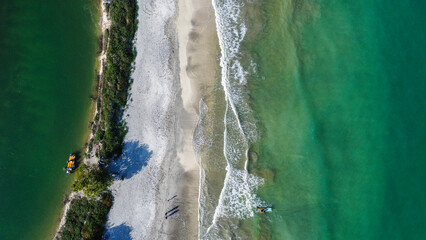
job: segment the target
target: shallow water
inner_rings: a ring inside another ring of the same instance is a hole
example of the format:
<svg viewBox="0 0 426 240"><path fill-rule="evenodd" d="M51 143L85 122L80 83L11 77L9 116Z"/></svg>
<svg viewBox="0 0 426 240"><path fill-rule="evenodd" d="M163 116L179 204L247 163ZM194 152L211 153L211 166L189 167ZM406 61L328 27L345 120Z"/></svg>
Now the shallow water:
<svg viewBox="0 0 426 240"><path fill-rule="evenodd" d="M295 1L281 0L249 1L215 1L217 22L220 10L232 25L221 28L232 32L234 40L244 35L237 48L229 41L221 45L222 84L231 97L224 99L229 108L234 103L239 124L233 126L227 118L217 119L217 125L222 121L232 131L238 125L244 134L231 141L224 141L223 154L227 156L226 148L235 147L233 154L243 151L249 147L237 144L246 141L251 147L249 163L245 172L245 154L239 155L233 167L239 169L243 180L253 178L258 180L239 183L232 188L226 187L226 177L219 178L224 183L214 185L207 182L201 185L203 201L210 204L201 206L200 238L323 239L424 239L426 210L421 201L426 198L422 186L426 179L425 145L426 95L425 53L424 46L426 35L423 29L425 4L420 1L383 2L379 1ZM249 213L254 205L262 202L273 205L274 213L254 216ZM209 157L209 161L217 161L216 171L230 174L222 157ZM233 201L220 201L218 194L209 194L209 188L233 195ZM227 37L217 23L219 37ZM213 178L211 170L207 169L205 179ZM231 215L218 214L222 209Z"/></svg>
<svg viewBox="0 0 426 240"><path fill-rule="evenodd" d="M64 194L68 192L71 179L63 170L69 153L80 150L87 135L90 106L90 97L95 77L95 63L97 43L96 30L98 19L95 1L51 1L7 0L0 3L0 152L0 239L49 239L54 231L61 211Z"/></svg>

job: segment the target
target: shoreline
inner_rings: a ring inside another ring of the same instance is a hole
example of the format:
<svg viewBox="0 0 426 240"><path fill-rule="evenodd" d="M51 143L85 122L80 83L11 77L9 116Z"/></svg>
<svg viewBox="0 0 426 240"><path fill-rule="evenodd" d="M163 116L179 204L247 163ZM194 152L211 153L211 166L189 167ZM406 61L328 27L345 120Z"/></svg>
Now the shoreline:
<svg viewBox="0 0 426 240"><path fill-rule="evenodd" d="M91 151L89 145L95 144L93 142L97 128L98 128L100 119L95 124L95 118L97 114L99 114L100 110L97 104L101 98L103 78L103 73L105 65L106 57L106 53L107 47L103 44L105 44L105 31L110 28L111 22L104 4L103 0L99 0L99 6L101 7L100 16L99 28L101 32L99 37L102 38L102 43L99 45L100 53L96 60L97 62L95 66L97 66L96 73L97 82L96 87L96 101L92 101L91 105L90 116L90 122L89 133L85 142L84 151L85 154L90 154ZM64 203L57 227L55 227L56 231L53 235L52 239L57 239L65 224L68 210L73 199L80 198L85 195L81 192L73 192L71 188L66 196L66 199L63 200ZM98 162L100 159L94 156L89 158L81 155L82 163L89 165L96 165Z"/></svg>
<svg viewBox="0 0 426 240"><path fill-rule="evenodd" d="M184 143L182 151L178 153L179 162L183 168L185 173L183 182L186 186L181 188L181 193L184 197L189 210L188 225L193 227L184 231L185 224L174 224L172 233L177 234L179 237L189 239L199 239L199 202L201 169L199 152L196 152L195 146L200 144L195 141L200 141L195 136L196 130L200 124L200 105L202 100L209 97L211 88L215 83L217 71L217 65L216 58L218 50L218 42L216 30L214 9L211 0L178 0L179 10L178 18L177 22L179 47L180 75L180 80L182 89L183 111L180 117L180 122L183 132Z"/></svg>

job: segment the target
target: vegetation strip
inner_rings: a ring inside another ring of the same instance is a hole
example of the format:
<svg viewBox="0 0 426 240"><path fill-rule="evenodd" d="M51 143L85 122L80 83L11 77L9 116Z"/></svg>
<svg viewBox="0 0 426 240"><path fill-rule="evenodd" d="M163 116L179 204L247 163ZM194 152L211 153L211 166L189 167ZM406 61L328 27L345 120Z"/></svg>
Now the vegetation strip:
<svg viewBox="0 0 426 240"><path fill-rule="evenodd" d="M133 40L136 29L136 21L137 5L135 0L114 0L109 7L109 12L112 22L109 34L107 54L107 65L103 80L102 105L102 112L100 128L96 134L97 139L101 144L99 156L103 161L109 162L115 157L121 154L123 140L126 133L126 128L121 119L126 104L130 82L131 67L136 55L133 44Z"/></svg>
<svg viewBox="0 0 426 240"><path fill-rule="evenodd" d="M100 158L102 162L107 163L121 155L124 137L126 133L126 127L122 119L123 112L128 98L128 89L131 83L130 75L132 70L132 64L136 55L133 45L133 41L137 26L137 0L114 0L105 6L111 19L111 28L104 33L105 40L102 47L107 48L106 61L106 66L100 66L106 70L98 83L101 85L97 105L98 112L95 117L92 126L96 131L95 138L88 144L89 151L93 150L93 144L99 146L94 149L96 156ZM107 172L104 166L92 167L82 164L76 171L76 179L72 187L75 192L82 191L85 196L72 200L66 219L65 225L58 235L58 239L100 239L104 231L108 213L113 201L112 194L107 190L112 182L112 178Z"/></svg>
<svg viewBox="0 0 426 240"><path fill-rule="evenodd" d="M61 233L60 239L64 240L83 239L101 239L104 231L104 225L107 219L107 215L112 204L112 196L109 194L104 194L98 199L89 199L85 197L80 198L72 200L70 209L67 214L64 229Z"/></svg>

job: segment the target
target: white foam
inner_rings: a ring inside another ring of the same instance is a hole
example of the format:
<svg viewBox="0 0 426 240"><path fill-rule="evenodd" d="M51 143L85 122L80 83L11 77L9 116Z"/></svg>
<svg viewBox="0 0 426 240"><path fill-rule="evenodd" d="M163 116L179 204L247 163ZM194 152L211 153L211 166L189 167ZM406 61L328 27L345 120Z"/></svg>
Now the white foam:
<svg viewBox="0 0 426 240"><path fill-rule="evenodd" d="M213 0L213 5L215 12L217 29L221 54L220 62L222 78L221 82L225 93L226 108L224 120L225 127L224 136L224 155L227 161L226 174L224 184L220 194L218 204L214 212L212 223L208 226L206 230L201 229L206 226L200 226L200 234L199 238L212 238L217 237L214 232L218 226L217 224L220 218L243 218L252 217L254 208L260 201L254 193L258 187L263 183L263 179L248 173L247 169L248 159L247 155L249 144L257 140L256 128L252 111L247 102L247 92L246 88L248 72L244 68L239 60L241 56L240 45L248 31L240 17L241 9L244 5L241 1L231 0ZM203 221L199 221L201 225Z"/></svg>
<svg viewBox="0 0 426 240"><path fill-rule="evenodd" d="M195 152L198 153L201 151L202 147L209 146L213 143L212 142L211 139L206 137L206 132L203 126L203 122L206 121L206 116L208 111L208 107L203 100L204 99L200 99L199 104L199 119L195 131L194 129L193 145Z"/></svg>

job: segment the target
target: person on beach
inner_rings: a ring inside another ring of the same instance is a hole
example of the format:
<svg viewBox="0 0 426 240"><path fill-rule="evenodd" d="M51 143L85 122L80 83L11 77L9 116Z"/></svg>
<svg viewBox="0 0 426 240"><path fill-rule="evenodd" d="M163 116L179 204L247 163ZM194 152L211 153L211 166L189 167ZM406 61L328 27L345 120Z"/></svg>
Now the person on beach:
<svg viewBox="0 0 426 240"><path fill-rule="evenodd" d="M170 216L177 212L178 211L179 211L178 207L180 206L175 206L175 207L165 213L165 219L166 219ZM172 213L169 215L167 214Z"/></svg>
<svg viewBox="0 0 426 240"><path fill-rule="evenodd" d="M173 197L167 200L168 201L169 201L175 198L176 197L178 196L176 195L173 196Z"/></svg>
<svg viewBox="0 0 426 240"><path fill-rule="evenodd" d="M169 217L173 215L178 212L179 212L179 209L176 209L176 210L172 212L168 215L167 214L168 212L166 214L165 218L167 219ZM169 213L171 211L173 210L170 210Z"/></svg>

